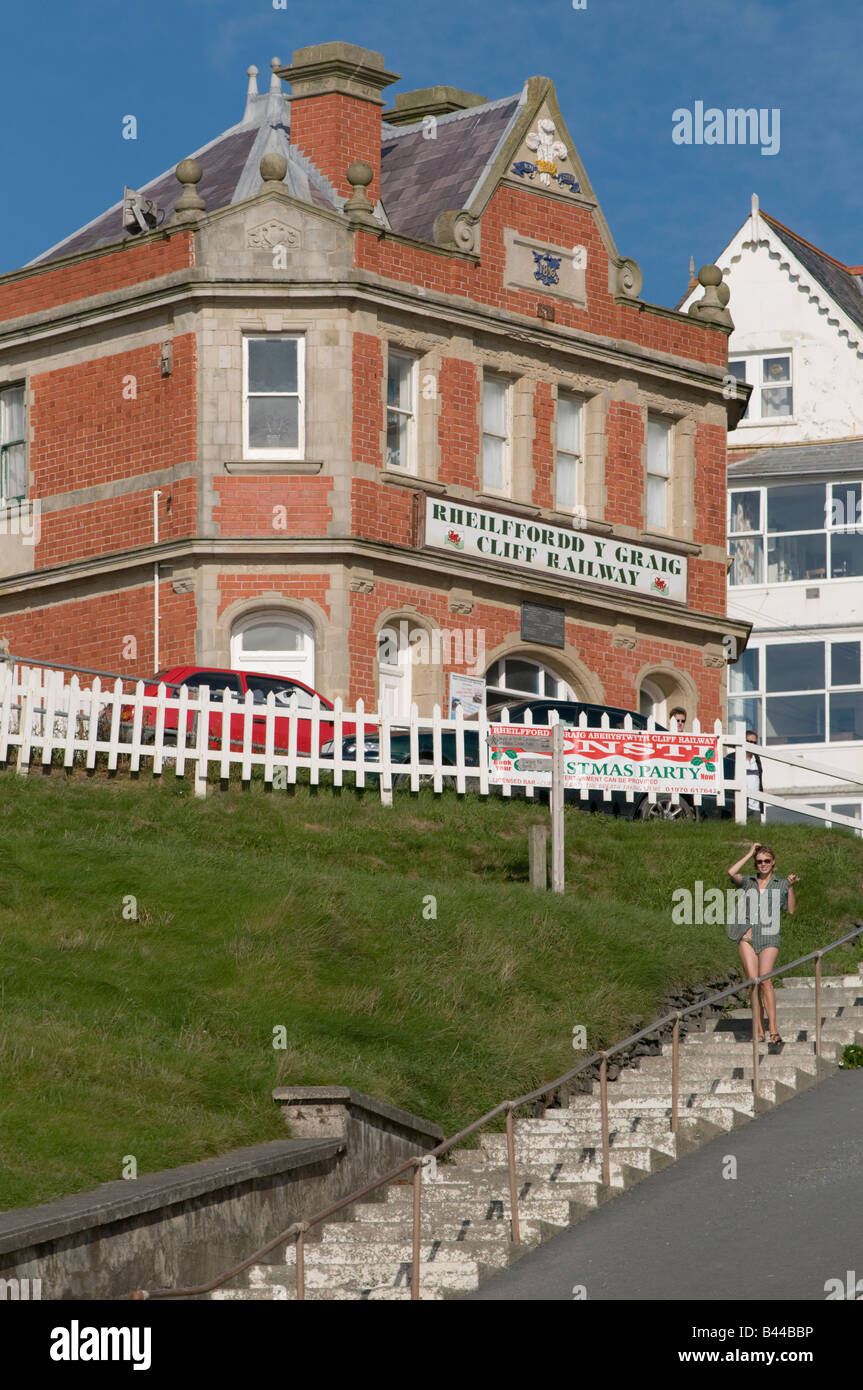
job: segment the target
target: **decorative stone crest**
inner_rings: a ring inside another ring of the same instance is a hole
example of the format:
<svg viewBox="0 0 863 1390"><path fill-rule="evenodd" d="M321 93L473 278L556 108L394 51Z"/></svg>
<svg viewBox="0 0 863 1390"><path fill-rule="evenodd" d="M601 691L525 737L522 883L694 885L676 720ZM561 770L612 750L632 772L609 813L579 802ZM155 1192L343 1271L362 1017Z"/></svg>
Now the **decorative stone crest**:
<svg viewBox="0 0 863 1390"><path fill-rule="evenodd" d="M467 616L471 614L474 608L473 602L464 600L451 599L448 606L450 612L461 615Z"/></svg>
<svg viewBox="0 0 863 1390"><path fill-rule="evenodd" d="M357 593L368 594L374 592L374 581L370 579L355 579L350 581L350 590Z"/></svg>
<svg viewBox="0 0 863 1390"><path fill-rule="evenodd" d="M547 286L559 283L559 276L558 272L561 264L561 257L555 257L547 252L540 252L533 250L533 256L537 267L534 273L534 278Z"/></svg>
<svg viewBox="0 0 863 1390"><path fill-rule="evenodd" d="M637 635L634 628L620 625L615 631L612 638L612 647L618 649L630 651L636 647L637 641Z"/></svg>
<svg viewBox="0 0 863 1390"><path fill-rule="evenodd" d="M640 293L642 285L642 273L637 263L632 258L625 258L618 263L615 270L615 289L618 296L637 299Z"/></svg>
<svg viewBox="0 0 863 1390"><path fill-rule="evenodd" d="M537 176L543 185L550 186L552 181L574 193L580 191L580 186L571 174L558 172L557 160L564 161L568 159L568 152L564 143L555 138L555 123L548 118L542 118L537 123L537 129L529 133L525 141L528 148L537 153L538 157L535 164L530 161L518 161L513 164L511 171L519 177L535 180Z"/></svg>
<svg viewBox="0 0 863 1390"><path fill-rule="evenodd" d="M300 248L302 244L302 238L299 230L277 220L271 220L249 229L247 233L247 244L250 248L270 250L277 246L283 246L290 249Z"/></svg>

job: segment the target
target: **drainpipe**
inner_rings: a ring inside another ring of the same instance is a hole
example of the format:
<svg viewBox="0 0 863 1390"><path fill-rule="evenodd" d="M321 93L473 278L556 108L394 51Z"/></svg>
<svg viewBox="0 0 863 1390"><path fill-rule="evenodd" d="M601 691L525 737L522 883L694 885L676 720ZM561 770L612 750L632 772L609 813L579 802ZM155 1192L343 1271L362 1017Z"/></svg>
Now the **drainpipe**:
<svg viewBox="0 0 863 1390"><path fill-rule="evenodd" d="M154 561L154 674L159 670L159 563L157 557ZM153 491L153 538L154 548L159 542L159 529L158 500L163 493L158 489Z"/></svg>

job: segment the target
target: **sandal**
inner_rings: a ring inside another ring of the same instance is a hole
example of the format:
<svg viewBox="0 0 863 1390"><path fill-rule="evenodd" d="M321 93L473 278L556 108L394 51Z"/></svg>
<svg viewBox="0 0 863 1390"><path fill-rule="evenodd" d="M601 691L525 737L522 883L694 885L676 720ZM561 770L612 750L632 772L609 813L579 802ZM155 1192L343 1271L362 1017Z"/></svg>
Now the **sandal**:
<svg viewBox="0 0 863 1390"><path fill-rule="evenodd" d="M769 1036L770 1038L769 1047L775 1047L780 1048L784 1045L784 1041L778 1032L771 1032Z"/></svg>

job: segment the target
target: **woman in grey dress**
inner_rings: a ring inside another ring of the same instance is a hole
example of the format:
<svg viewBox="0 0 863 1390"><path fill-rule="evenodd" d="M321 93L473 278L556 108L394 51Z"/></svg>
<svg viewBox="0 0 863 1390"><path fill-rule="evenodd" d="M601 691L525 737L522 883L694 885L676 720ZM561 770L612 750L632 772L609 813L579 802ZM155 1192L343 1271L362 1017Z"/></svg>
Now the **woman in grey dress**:
<svg viewBox="0 0 863 1390"><path fill-rule="evenodd" d="M796 909L795 885L799 876L793 873L784 878L775 873L775 853L769 845L753 843L746 855L728 870L729 877L744 893L738 899L738 911L729 914L726 930L729 938L737 942L740 957L748 979L767 974L774 969L780 946L780 920L782 912L794 913ZM770 1044L780 1046L783 1041L777 1029L775 992L772 981L767 980L750 988L750 1002L758 1028L758 1040L764 1042L762 1014L767 1011ZM743 875L739 872L753 855L756 871L754 875Z"/></svg>

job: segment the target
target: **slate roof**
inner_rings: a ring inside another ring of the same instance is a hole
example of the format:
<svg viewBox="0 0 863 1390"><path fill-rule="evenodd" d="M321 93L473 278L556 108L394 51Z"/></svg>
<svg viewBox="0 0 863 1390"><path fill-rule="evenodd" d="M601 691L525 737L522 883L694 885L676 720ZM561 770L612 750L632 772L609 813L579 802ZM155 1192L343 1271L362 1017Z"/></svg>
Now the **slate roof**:
<svg viewBox="0 0 863 1390"><path fill-rule="evenodd" d="M384 124L382 146L381 199L392 229L395 233L430 241L434 222L439 212L463 208L512 124L520 104L520 96L514 96L438 117L433 128L435 138L428 138L429 130L421 123L397 128Z"/></svg>
<svg viewBox="0 0 863 1390"><path fill-rule="evenodd" d="M779 238L859 328L863 329L863 277L852 268L846 267L796 234L762 210L760 215L771 227Z"/></svg>
<svg viewBox="0 0 863 1390"><path fill-rule="evenodd" d="M758 450L748 457L728 464L728 478L730 482L764 478L791 481L798 477L817 475L858 474L863 478L863 439L851 439L837 442L803 444Z"/></svg>
<svg viewBox="0 0 863 1390"><path fill-rule="evenodd" d="M339 212L344 201L324 176L289 141L289 103L280 90L249 96L242 121L196 151L190 156L199 159L203 168L203 176L198 188L209 212L252 196L262 186L257 164L265 153L281 152L289 162L284 184L288 191L301 200ZM133 237L123 226L122 199L93 221L61 241L30 263L39 264L76 252L84 251ZM183 189L175 177L175 165L138 190L164 210L164 221L170 220Z"/></svg>
<svg viewBox="0 0 863 1390"><path fill-rule="evenodd" d="M435 218L441 211L463 209L514 120L520 104L519 95L436 117L435 138L427 139L427 128L420 123L400 128L383 124L380 222L399 234L431 241ZM250 92L242 121L190 155L200 160L204 172L198 190L210 212L255 195L261 185L258 165L263 153L282 152L289 163L284 185L297 199L340 212L345 201L307 158L290 144L290 104L279 83L265 93ZM33 265L134 237L122 225L122 200L29 263ZM162 208L167 223L182 192L173 167L137 190Z"/></svg>

